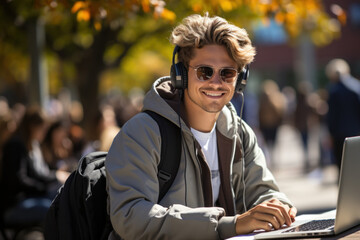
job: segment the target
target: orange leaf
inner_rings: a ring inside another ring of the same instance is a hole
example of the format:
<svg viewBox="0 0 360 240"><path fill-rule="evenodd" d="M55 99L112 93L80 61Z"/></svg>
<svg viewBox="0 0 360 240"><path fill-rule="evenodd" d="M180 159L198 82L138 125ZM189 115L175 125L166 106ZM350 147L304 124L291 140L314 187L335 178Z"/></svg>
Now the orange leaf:
<svg viewBox="0 0 360 240"><path fill-rule="evenodd" d="M224 11L231 11L233 8L233 6L231 2L229 1L228 1L222 0L224 1L220 1L220 3L219 3L221 7Z"/></svg>
<svg viewBox="0 0 360 240"><path fill-rule="evenodd" d="M345 12L344 11L339 15L337 17L339 21L342 25L345 25L347 20L347 16Z"/></svg>
<svg viewBox="0 0 360 240"><path fill-rule="evenodd" d="M142 7L144 12L146 13L150 12L150 7L149 0L142 0L141 3Z"/></svg>
<svg viewBox="0 0 360 240"><path fill-rule="evenodd" d="M192 6L193 11L196 12L201 12L202 10L202 6L198 3L194 4Z"/></svg>
<svg viewBox="0 0 360 240"><path fill-rule="evenodd" d="M337 17L337 18L342 25L345 25L347 20L347 16L345 11L344 11L342 7L336 4L332 4L331 6L331 10Z"/></svg>
<svg viewBox="0 0 360 240"><path fill-rule="evenodd" d="M80 10L77 14L77 21L89 21L90 19L90 14L89 10Z"/></svg>
<svg viewBox="0 0 360 240"><path fill-rule="evenodd" d="M285 16L282 12L278 12L278 14L277 12L274 18L277 23L282 24L284 21L285 20Z"/></svg>
<svg viewBox="0 0 360 240"><path fill-rule="evenodd" d="M98 31L100 31L102 27L100 22L99 21L95 21L97 22L94 22L94 28Z"/></svg>
<svg viewBox="0 0 360 240"><path fill-rule="evenodd" d="M163 9L162 14L161 12L161 17L167 20L173 21L177 18L176 17L175 13L167 9Z"/></svg>
<svg viewBox="0 0 360 240"><path fill-rule="evenodd" d="M86 8L87 6L87 4L85 2L81 1L76 1L71 10L72 13L74 13L78 11L83 8Z"/></svg>

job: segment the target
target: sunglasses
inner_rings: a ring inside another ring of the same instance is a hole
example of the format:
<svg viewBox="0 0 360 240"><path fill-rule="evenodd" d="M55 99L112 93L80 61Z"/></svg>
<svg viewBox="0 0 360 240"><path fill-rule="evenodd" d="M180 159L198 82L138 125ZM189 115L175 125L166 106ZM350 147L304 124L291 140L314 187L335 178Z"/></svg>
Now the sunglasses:
<svg viewBox="0 0 360 240"><path fill-rule="evenodd" d="M213 67L207 66L201 66L195 67L189 66L189 67L194 69L196 73L198 80L202 81L206 81L212 78L215 72L215 70ZM223 82L228 83L232 83L236 80L238 75L238 71L234 68L230 68L226 67L227 68L223 68L219 69L219 74Z"/></svg>

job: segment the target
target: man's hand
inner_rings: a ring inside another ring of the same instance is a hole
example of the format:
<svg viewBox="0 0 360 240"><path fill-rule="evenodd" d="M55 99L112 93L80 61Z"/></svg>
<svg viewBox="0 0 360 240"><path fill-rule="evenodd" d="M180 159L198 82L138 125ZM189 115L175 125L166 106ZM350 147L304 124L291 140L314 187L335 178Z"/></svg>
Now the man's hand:
<svg viewBox="0 0 360 240"><path fill-rule="evenodd" d="M262 229L268 231L281 228L285 224L289 226L295 221L295 217L297 213L297 209L294 207L290 208L288 205L281 203L278 199L273 199L264 202L256 206L243 214L238 215L236 222L236 230L237 234L244 234L252 232L255 230L259 230Z"/></svg>

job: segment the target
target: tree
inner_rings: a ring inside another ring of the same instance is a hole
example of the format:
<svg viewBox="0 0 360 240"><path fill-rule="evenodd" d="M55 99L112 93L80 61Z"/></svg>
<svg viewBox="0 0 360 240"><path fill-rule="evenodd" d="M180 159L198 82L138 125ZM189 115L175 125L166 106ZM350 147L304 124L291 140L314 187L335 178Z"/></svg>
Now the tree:
<svg viewBox="0 0 360 240"><path fill-rule="evenodd" d="M1 41L9 44L15 40L21 47L18 52L28 56L27 49L19 39L26 39L25 33L29 22L36 18L43 18L46 23L46 41L47 51L51 54L55 54L62 62L74 64L75 74L74 84L77 86L78 94L84 108L85 129L92 130L91 122L96 113L99 100L98 88L101 73L108 68L118 67L131 48L150 34L155 34L169 28L166 22L159 19L171 20L175 17L173 13L163 8L163 1L123 1L36 1L34 6L31 1L24 1L20 3L13 1L3 2L3 12L6 19L5 23L10 23L11 28L4 35ZM106 61L105 55L113 50L117 46L116 56L112 58L112 62ZM23 23L15 24L20 18Z"/></svg>
<svg viewBox="0 0 360 240"><path fill-rule="evenodd" d="M29 21L34 18L43 18L45 23L46 47L48 55L55 56L64 67L73 65L72 75L65 72L58 74L62 80L72 78L84 108L84 126L87 132L92 130L91 120L95 114L99 99L99 86L102 72L112 68L119 68L131 51L140 45L145 45L149 49L156 47L162 51L155 41L151 42L153 36L166 40L175 22L192 13L202 13L206 11L225 17L234 23L246 28L251 32L252 22L261 20L265 23L272 18L284 26L290 37L290 41L294 42L302 32L308 32L316 44L326 44L339 34L339 25L327 16L320 0L194 0L175 0L167 1L166 7L164 1L158 0L38 0L35 1L26 0L22 1L2 1L5 22L1 22L7 31L0 37L0 42L12 46L16 51L17 45L21 46L17 52L26 54L26 48L21 40L25 38L22 32ZM170 46L164 48L168 54Z"/></svg>

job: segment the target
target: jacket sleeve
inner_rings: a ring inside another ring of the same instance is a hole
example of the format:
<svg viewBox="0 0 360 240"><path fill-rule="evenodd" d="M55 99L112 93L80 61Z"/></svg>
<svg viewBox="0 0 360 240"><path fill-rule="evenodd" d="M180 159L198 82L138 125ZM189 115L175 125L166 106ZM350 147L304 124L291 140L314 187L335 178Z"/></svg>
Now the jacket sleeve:
<svg viewBox="0 0 360 240"><path fill-rule="evenodd" d="M160 156L161 136L156 122L149 116L141 112L125 124L114 140L106 159L106 163L107 184L109 196L109 211L112 224L116 233L124 239L219 239L218 227L221 225L223 230L230 225L235 229L233 219L225 217L221 220L224 213L224 209L215 207L209 208L192 208L178 204L174 204L170 206L162 206L157 203L159 188L157 176L157 166L160 160Z"/></svg>
<svg viewBox="0 0 360 240"><path fill-rule="evenodd" d="M243 162L242 160L234 164L234 174L235 178L232 180L235 182L236 204L237 213L240 213L244 211L244 205L243 197L245 197L245 204L247 209L248 210L257 205L269 199L276 198L282 202L291 206L293 205L284 193L280 192L279 188L274 177L267 166L265 157L257 142L256 136L252 129L244 122L242 122L242 133L238 133L241 137L240 141L243 145L244 153L245 151L244 157L245 167L242 166ZM242 174L244 174L245 185L242 180ZM245 196L243 195L245 187Z"/></svg>

